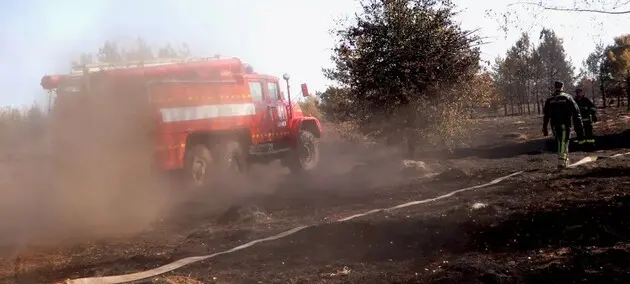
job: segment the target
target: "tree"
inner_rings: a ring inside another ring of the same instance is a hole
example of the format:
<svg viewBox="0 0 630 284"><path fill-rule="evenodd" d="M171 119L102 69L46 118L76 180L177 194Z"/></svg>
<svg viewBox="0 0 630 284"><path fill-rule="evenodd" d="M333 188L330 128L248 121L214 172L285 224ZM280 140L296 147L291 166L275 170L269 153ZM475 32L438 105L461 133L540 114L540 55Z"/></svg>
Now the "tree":
<svg viewBox="0 0 630 284"><path fill-rule="evenodd" d="M118 62L122 61L124 57L123 56L116 43L112 41L105 41L104 45L99 49L98 53L97 58L99 62L110 62L108 63Z"/></svg>
<svg viewBox="0 0 630 284"><path fill-rule="evenodd" d="M522 107L526 106L528 114L531 114L529 95L530 77L530 72L531 54L529 37L526 33L522 33L521 37L508 52L507 55L506 60L512 60L513 70L515 79L512 83L514 84L514 91L513 95L518 105L518 114L524 114L526 110Z"/></svg>
<svg viewBox="0 0 630 284"><path fill-rule="evenodd" d="M493 8L486 11L487 16L495 19L506 35L509 33L512 28L529 31L536 27L544 27L549 16L548 12L559 12L569 14L589 14L593 16L585 21L592 21L590 24L597 24L594 21L602 20L614 16L623 17L630 13L630 1L606 0L589 0L573 1L573 5L558 5L558 1L550 0L539 0L535 1L519 1L513 2L501 7L503 11L497 11ZM523 26L524 21L519 17L524 14L528 19L534 20L527 26ZM582 22L579 24L590 25L586 22Z"/></svg>
<svg viewBox="0 0 630 284"><path fill-rule="evenodd" d="M352 103L350 100L351 97L348 88L329 86L325 91L318 94L319 102L318 106L323 116L327 120L337 122L341 122L355 119L351 110Z"/></svg>
<svg viewBox="0 0 630 284"><path fill-rule="evenodd" d="M463 92L467 92L470 94L467 96L474 96L476 99L470 102L471 111L477 108L491 108L495 109L498 107L499 103L503 101L503 95L500 93L490 72L482 72L475 75L473 79L468 84L464 85Z"/></svg>
<svg viewBox="0 0 630 284"><path fill-rule="evenodd" d="M563 11L567 12L588 13L594 13L612 15L619 15L630 14L630 2L626 1L589 0L575 1L573 6L559 6L555 5L554 1L550 0L542 1L540 0L535 2L518 2L507 5L510 6L518 5L525 6L532 6L544 10Z"/></svg>
<svg viewBox="0 0 630 284"><path fill-rule="evenodd" d="M191 51L189 45L186 43L182 43L180 48L178 49L177 54L178 52L178 57L182 57L183 58L191 56Z"/></svg>
<svg viewBox="0 0 630 284"><path fill-rule="evenodd" d="M625 88L626 96L628 101L627 106L628 110L630 110L630 34L626 34L614 38L614 43L606 51L606 58L607 64L610 68L610 77L613 81L618 83L620 87ZM618 105L620 102L619 97L618 99Z"/></svg>
<svg viewBox="0 0 630 284"><path fill-rule="evenodd" d="M590 85L593 98L595 97L595 86L599 84L598 89L600 90L602 102L602 107L606 108L605 86L605 82L603 77L604 73L602 71L606 59L605 48L603 44L600 43L596 45L596 49L584 60L583 65L583 73L586 79L591 80Z"/></svg>
<svg viewBox="0 0 630 284"><path fill-rule="evenodd" d="M516 114L516 103L515 96L517 88L516 69L517 69L516 62L512 58L506 57L505 59L499 58L495 61L494 76L495 83L498 85L498 88L503 95L504 99L504 107L505 115L508 116L508 105L509 107L509 114L514 115Z"/></svg>
<svg viewBox="0 0 630 284"><path fill-rule="evenodd" d="M144 39L140 37L138 37L135 42L135 46L134 46L128 51L122 54L126 61L138 61L143 62L147 60L153 59L155 57L152 49Z"/></svg>
<svg viewBox="0 0 630 284"><path fill-rule="evenodd" d="M136 62L144 62L156 58L185 58L190 56L191 52L189 47L186 43L182 43L178 49L173 48L170 43L156 49L154 54L154 48L141 37L138 37L135 41L133 45L126 48L120 46L117 42L109 40L104 42L95 57L92 53L82 53L77 60L71 62L72 67L74 68L88 64L97 63L117 63L133 61Z"/></svg>
<svg viewBox="0 0 630 284"><path fill-rule="evenodd" d="M172 47L170 43L167 43L165 46L158 49L156 57L161 58L175 58L181 55Z"/></svg>
<svg viewBox="0 0 630 284"><path fill-rule="evenodd" d="M517 41L507 52L504 59L499 58L495 61L494 74L494 78L498 87L506 101L503 105L506 107L505 112L507 116L507 105L509 102L510 108L511 115L520 114L532 114L531 102L532 94L538 81L534 80L538 65L538 61L534 60L535 50L533 50L528 34L523 33ZM538 101L538 95L536 92L536 101Z"/></svg>
<svg viewBox="0 0 630 284"><path fill-rule="evenodd" d="M532 90L536 102L537 114L542 114L542 110L544 102L542 96L543 95L548 93L548 86L549 84L547 76L545 76L545 67L543 63L543 58L540 51L537 47L533 46L532 51L530 62L531 77L532 85Z"/></svg>
<svg viewBox="0 0 630 284"><path fill-rule="evenodd" d="M566 53L564 49L562 40L551 30L547 29L543 29L541 33L542 42L538 46L536 51L539 57L542 74L546 75L547 89L548 94L552 92L552 84L556 79L564 82L566 86L572 86L574 82L573 71L574 73L573 66L567 58Z"/></svg>
<svg viewBox="0 0 630 284"><path fill-rule="evenodd" d="M308 116L312 116L317 118L321 120L322 116L319 107L320 102L319 101L316 94L315 96L311 95L308 96L305 100L301 101L298 102L299 105L303 113Z"/></svg>
<svg viewBox="0 0 630 284"><path fill-rule="evenodd" d="M512 96L509 94L512 94L512 87L511 83L512 77L511 66L509 66L509 62L500 57L496 57L494 65L492 71L492 78L498 92L503 95L503 103L504 115L508 117L508 103L509 103L513 114L514 109L513 106Z"/></svg>
<svg viewBox="0 0 630 284"><path fill-rule="evenodd" d="M72 61L72 65L73 67L78 66L83 66L87 64L92 64L94 61L93 55L90 53L82 53L79 57L79 59L75 61Z"/></svg>
<svg viewBox="0 0 630 284"><path fill-rule="evenodd" d="M457 127L462 128L459 118L466 114L470 99L463 96L456 88L459 84L466 84L472 80L479 68L479 37L470 31L464 31L455 20L454 6L450 0L367 0L361 2L362 12L355 16L356 23L341 27L334 32L338 41L333 50L333 68L324 70L326 77L337 82L346 90L347 114L359 120L363 132L376 137L387 137L391 143L406 141L408 154L413 155L420 133L427 137L432 134L447 138Z"/></svg>
<svg viewBox="0 0 630 284"><path fill-rule="evenodd" d="M504 98L505 115L508 115L508 104L509 106L509 114L531 114L532 99L535 100L536 111L541 114L542 104L541 94L550 94L552 90L552 81L561 80L568 86L573 85L573 68L566 56L561 39L556 36L554 32L548 29L543 29L541 36L541 41L536 47L531 43L528 34L523 33L517 42L506 53L504 58L496 58L492 76L498 91L502 93Z"/></svg>

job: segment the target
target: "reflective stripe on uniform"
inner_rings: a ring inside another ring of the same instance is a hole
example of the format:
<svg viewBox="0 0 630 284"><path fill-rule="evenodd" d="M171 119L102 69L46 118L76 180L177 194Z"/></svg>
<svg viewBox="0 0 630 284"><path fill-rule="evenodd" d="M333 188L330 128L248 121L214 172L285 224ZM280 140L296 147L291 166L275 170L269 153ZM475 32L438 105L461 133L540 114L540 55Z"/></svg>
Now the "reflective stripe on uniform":
<svg viewBox="0 0 630 284"><path fill-rule="evenodd" d="M562 130L560 131L562 132L558 147L558 156L559 162L563 165L567 166L566 165L568 162L568 155L566 151L566 144L567 136L566 138L567 133L565 125L561 125Z"/></svg>
<svg viewBox="0 0 630 284"><path fill-rule="evenodd" d="M595 143L595 139L586 139L579 141L579 144L591 143Z"/></svg>

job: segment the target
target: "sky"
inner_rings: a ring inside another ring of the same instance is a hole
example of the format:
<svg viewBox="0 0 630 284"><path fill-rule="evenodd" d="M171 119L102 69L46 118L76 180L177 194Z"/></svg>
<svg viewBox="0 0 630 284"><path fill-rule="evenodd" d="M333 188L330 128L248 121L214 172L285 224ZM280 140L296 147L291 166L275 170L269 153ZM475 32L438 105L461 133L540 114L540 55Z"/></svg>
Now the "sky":
<svg viewBox="0 0 630 284"><path fill-rule="evenodd" d="M0 85L5 91L0 93L0 105L17 107L29 105L36 101L45 102L46 94L38 84L43 75L69 72L70 62L83 52L96 52L106 39L130 44L134 38L141 36L153 45L187 42L193 53L200 56L235 56L252 65L255 71L281 77L283 73L291 74L292 90L296 93L300 83L308 83L310 91L323 90L330 84L322 74L322 67L331 67L330 54L336 40L329 34L337 20L350 17L360 9L356 0L232 0L228 1L210 0L59 0L52 1L35 0L0 0ZM620 27L630 27L630 15L611 16L565 12L541 12L520 5L508 6L511 2L498 0L454 0L460 12L457 18L465 29L478 29L478 34L485 38L486 44L482 45L482 58L492 62L496 56L503 55L521 34L515 26L506 33L501 29L496 17L485 13L490 8L497 16L506 11L514 13L512 19L518 21L520 27L537 39L543 25L554 30L564 41L566 51L577 68L599 41L609 42L623 31ZM574 0L556 0L555 5L572 5Z"/></svg>

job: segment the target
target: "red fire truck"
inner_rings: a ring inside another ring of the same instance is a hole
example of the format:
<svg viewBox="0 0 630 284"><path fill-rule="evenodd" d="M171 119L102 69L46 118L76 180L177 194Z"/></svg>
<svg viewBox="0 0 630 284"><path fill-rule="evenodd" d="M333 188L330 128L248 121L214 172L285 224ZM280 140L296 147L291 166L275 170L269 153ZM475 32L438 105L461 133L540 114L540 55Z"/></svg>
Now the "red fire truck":
<svg viewBox="0 0 630 284"><path fill-rule="evenodd" d="M61 117L64 109L68 109L74 103L84 109L91 103L93 112L109 107L115 108L127 106L142 101L151 114L150 125L146 127L153 140L153 163L163 170L182 170L186 179L195 188L205 187L217 175L230 171L246 172L251 163L266 163L278 159L293 172L305 172L315 168L319 160L318 138L322 135L321 124L316 118L304 115L298 105L291 101L288 74L282 76L287 85L287 97L280 90L280 83L277 77L257 73L237 58L198 58L194 59L158 60L151 62L119 64L97 64L83 66L66 75L43 76L41 84L53 97L51 115ZM76 119L67 119L66 124L85 119L75 114ZM302 95L308 96L307 84L302 84ZM82 110L84 115L90 115L87 110ZM99 128L92 124L89 129Z"/></svg>

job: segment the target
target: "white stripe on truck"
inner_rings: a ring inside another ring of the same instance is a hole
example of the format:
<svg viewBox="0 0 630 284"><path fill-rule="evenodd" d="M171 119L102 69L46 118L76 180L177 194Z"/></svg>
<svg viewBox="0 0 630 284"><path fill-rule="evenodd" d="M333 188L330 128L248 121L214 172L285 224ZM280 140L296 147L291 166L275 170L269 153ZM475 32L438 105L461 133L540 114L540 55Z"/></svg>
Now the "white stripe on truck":
<svg viewBox="0 0 630 284"><path fill-rule="evenodd" d="M252 103L246 103L242 104L228 104L206 105L187 107L164 108L160 109L163 122L175 122L195 120L224 117L246 116L255 115L255 105Z"/></svg>

